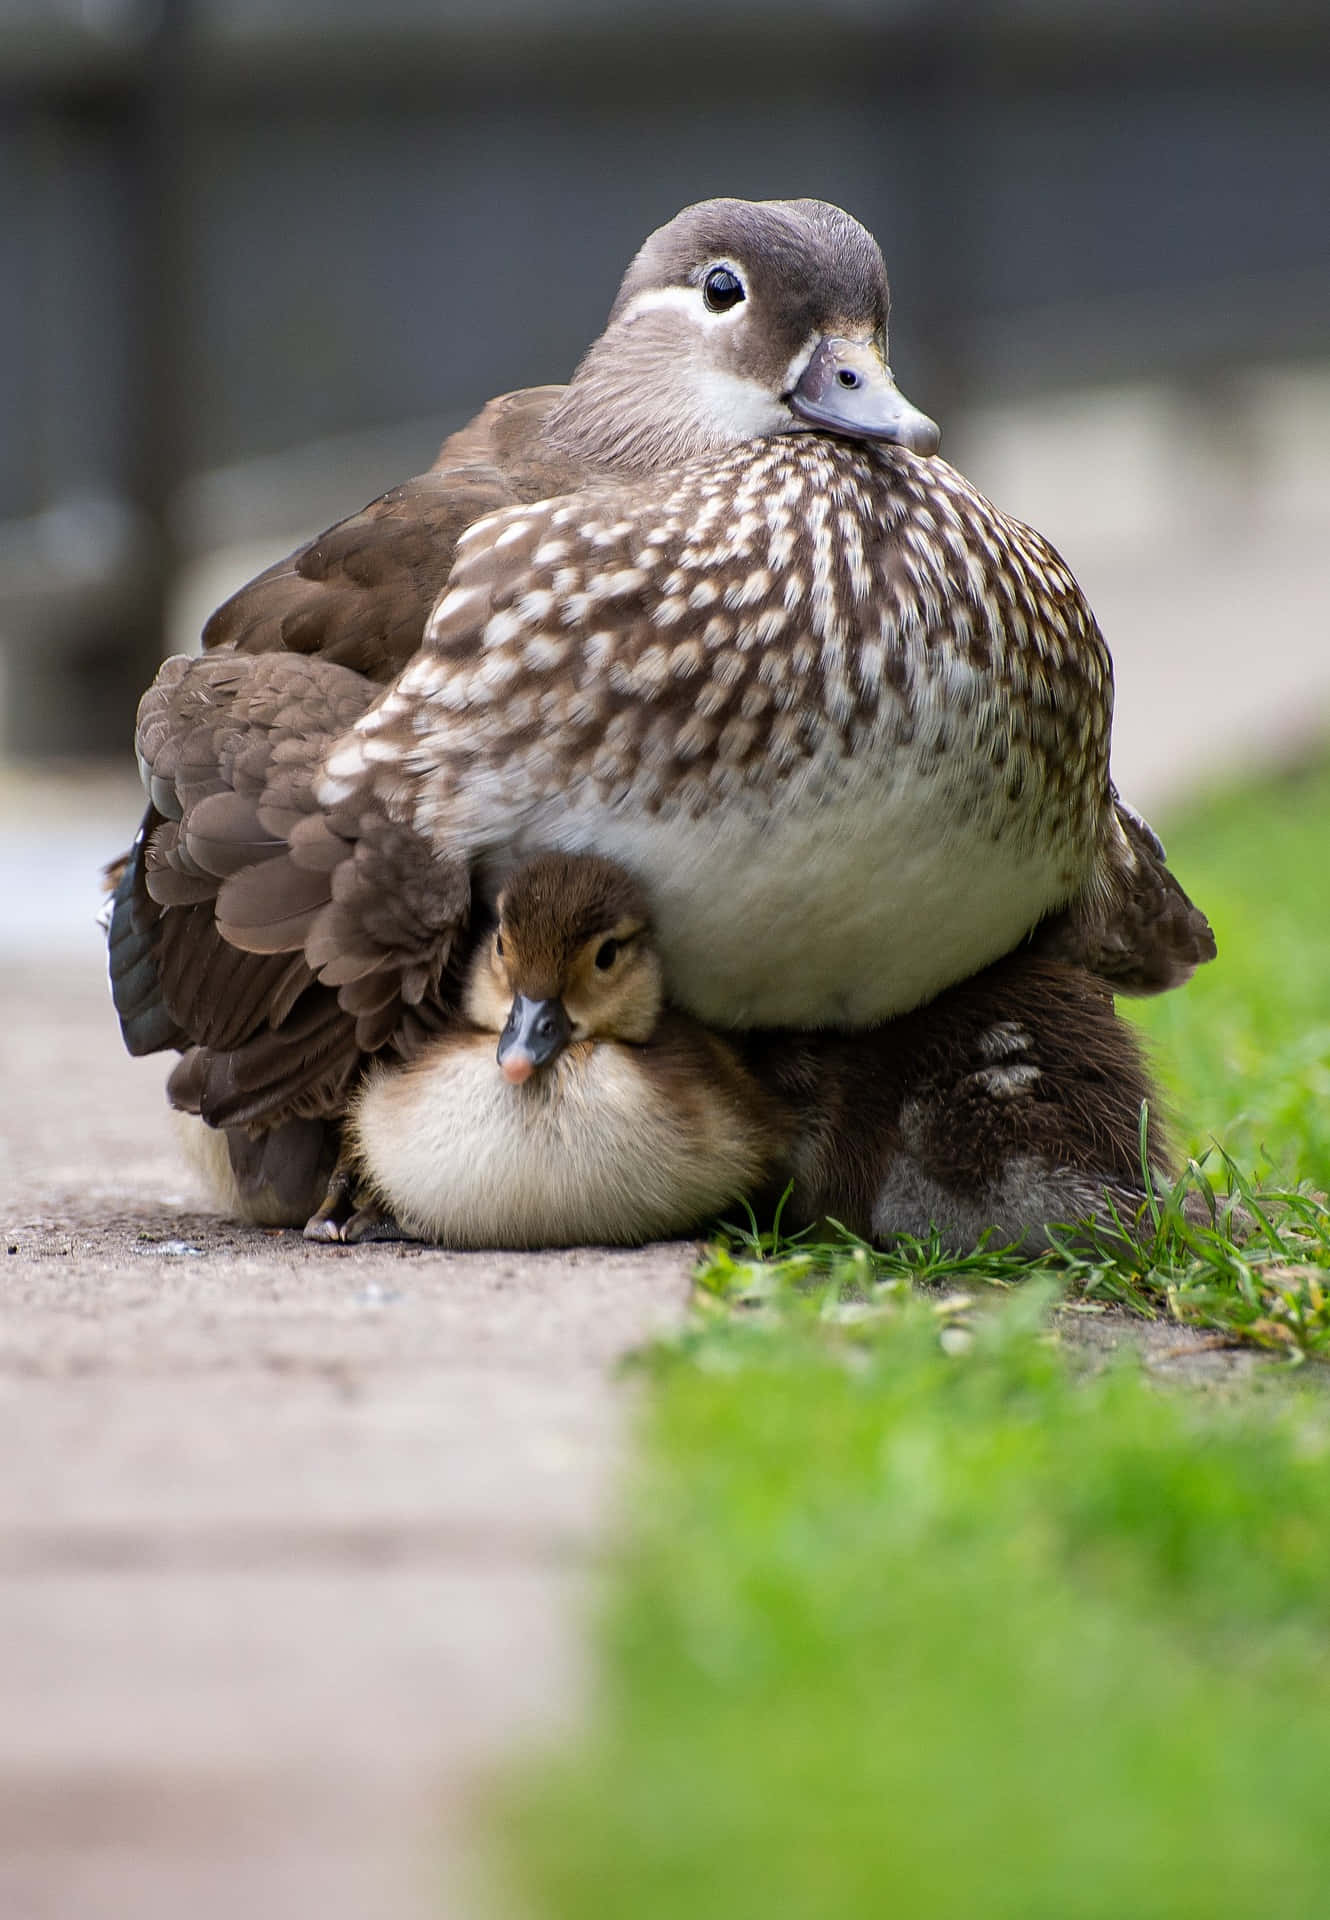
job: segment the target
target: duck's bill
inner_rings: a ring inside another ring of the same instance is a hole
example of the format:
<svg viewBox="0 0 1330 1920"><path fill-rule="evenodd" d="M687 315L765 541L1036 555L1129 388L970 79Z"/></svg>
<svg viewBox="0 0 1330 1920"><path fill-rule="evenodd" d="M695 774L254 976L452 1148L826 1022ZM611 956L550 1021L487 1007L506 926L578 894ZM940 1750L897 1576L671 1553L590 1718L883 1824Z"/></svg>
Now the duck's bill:
<svg viewBox="0 0 1330 1920"><path fill-rule="evenodd" d="M831 337L820 342L787 402L797 417L810 425L848 437L888 441L925 456L936 453L941 438L938 426L900 394L874 343Z"/></svg>
<svg viewBox="0 0 1330 1920"><path fill-rule="evenodd" d="M524 1083L539 1069L546 1066L562 1052L571 1037L571 1022L559 999L531 999L519 993L515 998L498 1045L497 1060L504 1077L512 1084Z"/></svg>

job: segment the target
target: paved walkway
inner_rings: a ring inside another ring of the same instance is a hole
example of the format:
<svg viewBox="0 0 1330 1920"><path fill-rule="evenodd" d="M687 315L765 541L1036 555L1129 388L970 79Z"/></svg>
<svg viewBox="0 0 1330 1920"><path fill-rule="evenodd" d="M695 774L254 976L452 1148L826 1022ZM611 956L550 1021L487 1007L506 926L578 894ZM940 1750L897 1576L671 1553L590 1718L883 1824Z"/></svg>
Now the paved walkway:
<svg viewBox="0 0 1330 1920"><path fill-rule="evenodd" d="M42 964L12 954L0 962L6 1100L0 1310L0 1913L8 1920L235 1920L393 1920L458 1911L467 1784L496 1750L548 1729L575 1690L577 1629L625 1412L614 1360L677 1318L687 1297L689 1247L496 1259L399 1248L311 1249L294 1236L237 1229L208 1214L184 1173L161 1094L162 1065L123 1057L93 953Z"/></svg>

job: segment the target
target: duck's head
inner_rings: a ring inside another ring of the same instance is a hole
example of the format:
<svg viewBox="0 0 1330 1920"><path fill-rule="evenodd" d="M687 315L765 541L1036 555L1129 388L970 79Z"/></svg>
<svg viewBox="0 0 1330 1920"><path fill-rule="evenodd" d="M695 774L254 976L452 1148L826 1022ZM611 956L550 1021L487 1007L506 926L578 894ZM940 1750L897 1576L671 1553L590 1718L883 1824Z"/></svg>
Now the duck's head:
<svg viewBox="0 0 1330 1920"><path fill-rule="evenodd" d="M938 448L939 429L898 392L887 361L888 285L881 252L870 234L840 208L815 200L752 202L717 198L688 208L648 238L626 273L603 336L590 348L545 428L547 439L578 458L633 472L648 470L764 435L819 430L853 438L894 442L926 456Z"/></svg>
<svg viewBox="0 0 1330 1920"><path fill-rule="evenodd" d="M475 1025L500 1034L497 1061L506 1080L518 1085L555 1060L569 1043L584 1040L646 1041L654 1029L663 1001L662 972L652 940L645 900L635 882L616 864L590 855L541 854L515 869L498 901L498 925L474 956L464 995L464 1010Z"/></svg>

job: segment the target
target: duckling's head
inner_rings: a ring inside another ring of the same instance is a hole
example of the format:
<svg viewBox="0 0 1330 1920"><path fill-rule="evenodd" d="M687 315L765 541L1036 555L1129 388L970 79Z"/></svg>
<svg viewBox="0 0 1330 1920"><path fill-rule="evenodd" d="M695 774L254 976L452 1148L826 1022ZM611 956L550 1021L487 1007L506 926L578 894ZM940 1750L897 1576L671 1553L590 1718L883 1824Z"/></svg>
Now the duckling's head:
<svg viewBox="0 0 1330 1920"><path fill-rule="evenodd" d="M821 430L853 438L886 440L928 455L938 448L938 427L899 394L887 362L888 283L880 250L870 234L840 208L815 200L753 202L716 198L688 208L648 238L627 271L603 336L590 348L545 429L547 440L583 461L602 462L618 470L645 471L763 435Z"/></svg>
<svg viewBox="0 0 1330 1920"><path fill-rule="evenodd" d="M498 926L475 953L464 996L464 1009L474 1025L500 1033L497 1059L505 1078L517 1085L554 1060L572 1040L645 1041L651 1036L663 1004L663 982L659 958L652 942L646 903L638 886L622 868L597 856L552 854L535 856L513 871L498 901Z"/></svg>

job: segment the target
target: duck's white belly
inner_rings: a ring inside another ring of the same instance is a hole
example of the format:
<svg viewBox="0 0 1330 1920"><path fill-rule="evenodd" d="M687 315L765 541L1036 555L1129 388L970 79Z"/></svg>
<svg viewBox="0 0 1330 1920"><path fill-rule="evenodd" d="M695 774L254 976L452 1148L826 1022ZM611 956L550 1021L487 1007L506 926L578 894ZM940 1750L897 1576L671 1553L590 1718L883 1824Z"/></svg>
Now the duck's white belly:
<svg viewBox="0 0 1330 1920"><path fill-rule="evenodd" d="M764 1142L756 1127L746 1134L719 1105L684 1125L641 1067L638 1049L610 1043L572 1045L557 1062L521 1087L507 1084L495 1061L494 1034L452 1034L410 1066L370 1076L348 1115L358 1158L406 1231L455 1247L522 1247L642 1242L699 1227L754 1184L764 1167Z"/></svg>
<svg viewBox="0 0 1330 1920"><path fill-rule="evenodd" d="M1015 823L995 837L981 793L972 805L943 804L934 784L904 778L892 786L865 767L859 777L788 808L712 810L700 818L654 818L621 810L551 809L527 844L596 852L620 861L647 887L672 999L713 1025L863 1026L909 1009L1012 949L1041 917L1071 896L1075 863L1063 838L1022 834Z"/></svg>

